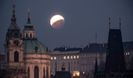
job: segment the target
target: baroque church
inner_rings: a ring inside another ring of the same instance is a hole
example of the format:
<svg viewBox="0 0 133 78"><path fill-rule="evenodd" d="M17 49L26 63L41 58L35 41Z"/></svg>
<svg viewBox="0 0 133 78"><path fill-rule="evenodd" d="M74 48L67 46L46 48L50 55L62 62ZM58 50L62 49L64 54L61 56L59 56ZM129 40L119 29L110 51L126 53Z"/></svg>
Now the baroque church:
<svg viewBox="0 0 133 78"><path fill-rule="evenodd" d="M50 56L48 54L47 48L37 39L36 32L34 26L31 22L30 12L28 12L27 22L22 32L21 30L17 24L16 20L15 9L15 5L13 5L12 15L11 20L11 22L6 34L5 45L7 55L7 59L6 64L7 62L7 67L6 67L8 71L7 78L50 78Z"/></svg>

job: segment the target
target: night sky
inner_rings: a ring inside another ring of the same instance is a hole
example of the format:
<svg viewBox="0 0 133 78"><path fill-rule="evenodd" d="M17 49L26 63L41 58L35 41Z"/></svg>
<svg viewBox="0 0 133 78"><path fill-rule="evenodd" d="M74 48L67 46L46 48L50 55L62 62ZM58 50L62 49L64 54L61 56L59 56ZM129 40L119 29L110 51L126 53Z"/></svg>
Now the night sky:
<svg viewBox="0 0 133 78"><path fill-rule="evenodd" d="M16 7L16 13L17 23L19 27L23 29L27 21L27 9L30 8L31 14L31 19L32 23L36 29L38 39L46 46L50 49L52 49L56 47L64 46L71 47L83 47L88 44L93 42L104 43L102 42L107 42L109 26L108 25L108 17L111 17L111 27L114 28L118 28L119 26L119 17L121 17L122 21L122 25L121 29L122 31L123 41L132 41L133 39L133 0L17 0L15 1ZM3 46L5 37L5 33L6 33L11 21L10 21L12 13L12 0L0 0L0 51L4 51ZM49 21L50 17L54 14L60 14L64 16L65 18L65 22L63 28L59 29L54 29L50 26ZM96 35L97 32L97 37Z"/></svg>

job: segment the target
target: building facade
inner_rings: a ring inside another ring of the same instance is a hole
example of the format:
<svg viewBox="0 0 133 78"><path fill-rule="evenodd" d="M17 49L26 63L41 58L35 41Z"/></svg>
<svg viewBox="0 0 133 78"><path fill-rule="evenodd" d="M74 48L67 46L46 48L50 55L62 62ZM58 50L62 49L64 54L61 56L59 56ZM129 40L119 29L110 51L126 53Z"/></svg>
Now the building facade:
<svg viewBox="0 0 133 78"><path fill-rule="evenodd" d="M80 69L79 65L80 67L79 62L79 57L80 59L79 55L79 51L73 51L75 52L70 51L64 52L56 51L51 53L50 52L51 58L51 73L54 75L56 71L61 71L61 68L64 67L65 67L66 72L67 71L70 71L71 73L75 72L79 72L79 67Z"/></svg>
<svg viewBox="0 0 133 78"><path fill-rule="evenodd" d="M104 47L101 43L100 45L98 44L91 44L90 46L86 46L86 47L82 49L80 48L64 48L64 50L61 49L63 48L59 48L58 51L56 48L56 51L52 51L50 54L51 58L51 73L54 75L56 71L61 71L62 66L64 66L66 70L66 71L70 71L70 73L71 73L73 77L78 76L82 78L86 78L87 77L92 78L93 76L94 69L96 57L98 60L98 64L100 67L102 69L105 63L105 59L106 55L104 48L105 50L105 45ZM99 49L102 48L99 52L98 48Z"/></svg>
<svg viewBox="0 0 133 78"><path fill-rule="evenodd" d="M98 65L97 70L100 71L104 71L106 62L106 54L107 44L95 43L90 43L92 44L88 45L81 49L75 50L73 49L75 48L65 48L63 49L61 48L57 50L57 49L49 53L51 57L51 74L54 75L56 71L61 71L62 66L65 66L65 69L71 73L73 77L77 76L77 75L81 77L82 78L93 78L94 76L95 68L96 58L97 60L97 67ZM123 42L124 52L124 56L126 65L126 69L132 69L133 50L133 42L131 41L127 42Z"/></svg>

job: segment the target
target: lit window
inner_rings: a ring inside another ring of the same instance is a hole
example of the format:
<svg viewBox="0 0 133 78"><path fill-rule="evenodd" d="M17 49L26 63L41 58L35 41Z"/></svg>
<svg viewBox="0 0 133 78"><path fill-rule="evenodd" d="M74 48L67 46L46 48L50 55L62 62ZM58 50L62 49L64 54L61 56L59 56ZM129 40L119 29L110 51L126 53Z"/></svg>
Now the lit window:
<svg viewBox="0 0 133 78"><path fill-rule="evenodd" d="M71 56L71 59L73 59L73 56Z"/></svg>
<svg viewBox="0 0 133 78"><path fill-rule="evenodd" d="M85 73L86 72L82 72L84 76Z"/></svg>
<svg viewBox="0 0 133 78"><path fill-rule="evenodd" d="M53 57L51 57L51 60L53 60Z"/></svg>
<svg viewBox="0 0 133 78"><path fill-rule="evenodd" d="M69 59L69 56L67 56L67 59Z"/></svg>
<svg viewBox="0 0 133 78"><path fill-rule="evenodd" d="M126 52L125 55L130 55L130 53L128 52Z"/></svg>
<svg viewBox="0 0 133 78"><path fill-rule="evenodd" d="M79 59L79 55L77 55L77 59Z"/></svg>
<svg viewBox="0 0 133 78"><path fill-rule="evenodd" d="M78 71L73 71L73 77L78 76L79 77L80 76L80 72Z"/></svg>
<svg viewBox="0 0 133 78"><path fill-rule="evenodd" d="M54 57L54 60L56 60L56 57Z"/></svg>
<svg viewBox="0 0 133 78"><path fill-rule="evenodd" d="M64 56L64 59L66 59L66 56Z"/></svg>
<svg viewBox="0 0 133 78"><path fill-rule="evenodd" d="M74 59L76 59L76 56L74 56Z"/></svg>

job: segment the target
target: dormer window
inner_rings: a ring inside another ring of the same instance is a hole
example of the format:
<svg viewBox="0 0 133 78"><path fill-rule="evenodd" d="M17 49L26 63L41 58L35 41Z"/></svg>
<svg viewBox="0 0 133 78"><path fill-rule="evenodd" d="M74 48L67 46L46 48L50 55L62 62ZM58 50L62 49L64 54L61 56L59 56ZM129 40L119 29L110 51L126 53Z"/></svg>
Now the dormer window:
<svg viewBox="0 0 133 78"><path fill-rule="evenodd" d="M36 54L38 51L38 47L36 45L35 50Z"/></svg>

